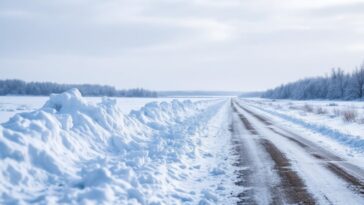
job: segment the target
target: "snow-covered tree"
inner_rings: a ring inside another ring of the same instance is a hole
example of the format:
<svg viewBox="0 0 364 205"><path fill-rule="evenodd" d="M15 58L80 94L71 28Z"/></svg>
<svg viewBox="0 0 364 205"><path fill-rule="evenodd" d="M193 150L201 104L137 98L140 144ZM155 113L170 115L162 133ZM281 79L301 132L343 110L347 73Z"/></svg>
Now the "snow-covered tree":
<svg viewBox="0 0 364 205"><path fill-rule="evenodd" d="M330 99L342 99L344 98L345 86L345 79L346 77L343 70L340 68L336 68L338 69L332 69L332 71L329 85L328 92L328 96L326 96Z"/></svg>
<svg viewBox="0 0 364 205"><path fill-rule="evenodd" d="M355 94L357 98L363 98L364 96L364 62L359 69L357 68L353 74L352 77L352 81L354 96Z"/></svg>
<svg viewBox="0 0 364 205"><path fill-rule="evenodd" d="M72 85L68 84L61 84L46 82L32 82L28 83L20 80L0 80L0 95L28 95L45 96L49 95L53 93L61 93L70 89L75 88L79 89L81 93L85 96L100 96L123 97L157 97L157 92L151 91L144 89L139 88L135 89L123 90L118 90L111 86L102 85L82 84L76 84Z"/></svg>
<svg viewBox="0 0 364 205"><path fill-rule="evenodd" d="M346 74L341 68L333 69L331 74L328 78L328 76L312 78L308 78L291 83L289 83L267 91L262 94L262 97L276 99L295 99L299 100L312 99L341 99L345 100L354 99L364 99L364 64L362 64L359 70L358 68L351 74Z"/></svg>

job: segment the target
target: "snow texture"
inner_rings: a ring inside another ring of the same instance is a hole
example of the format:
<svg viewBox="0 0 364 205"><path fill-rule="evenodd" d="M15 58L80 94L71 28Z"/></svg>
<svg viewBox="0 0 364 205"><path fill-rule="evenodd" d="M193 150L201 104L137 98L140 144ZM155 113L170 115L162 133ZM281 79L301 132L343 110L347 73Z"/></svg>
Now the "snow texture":
<svg viewBox="0 0 364 205"><path fill-rule="evenodd" d="M263 108L258 108L264 111L288 121L304 127L315 132L321 133L323 135L333 139L355 150L362 152L364 152L364 139L359 136L354 136L349 134L343 133L335 129L329 127L323 124L310 123L310 122L302 120L303 119L296 118L289 115L272 110L265 109Z"/></svg>
<svg viewBox="0 0 364 205"><path fill-rule="evenodd" d="M220 139L228 134L228 121L224 117L229 104L225 101L215 100L193 102L189 101L153 102L127 114L123 114L115 99L103 98L99 104L88 103L76 88L64 93L52 95L41 109L17 114L0 126L0 204L34 203L39 204L193 204L216 204L223 198L227 201L234 188L230 163L225 160L228 151ZM221 190L217 195L215 189ZM212 123L211 128L205 126Z"/></svg>
<svg viewBox="0 0 364 205"><path fill-rule="evenodd" d="M360 118L364 112L361 102L327 101L305 101L283 100L270 100L256 98L242 99L242 101L255 111L272 119L282 127L292 130L296 133L300 133L304 137L319 146L330 151L336 155L362 168L364 163L364 132L363 125ZM346 121L341 114L348 110L351 110L359 114L356 121Z"/></svg>

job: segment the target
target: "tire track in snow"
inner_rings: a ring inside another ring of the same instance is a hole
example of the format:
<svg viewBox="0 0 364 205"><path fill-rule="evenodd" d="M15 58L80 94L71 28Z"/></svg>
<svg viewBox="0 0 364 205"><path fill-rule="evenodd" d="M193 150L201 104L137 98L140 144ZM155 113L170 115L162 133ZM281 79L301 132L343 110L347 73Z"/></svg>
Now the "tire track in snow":
<svg viewBox="0 0 364 205"><path fill-rule="evenodd" d="M272 143L266 139L262 139L261 142L265 148L272 158L275 163L275 169L278 173L281 179L281 188L285 194L287 198L287 203L300 204L317 204L313 198L307 190L306 186L296 172L291 169L291 164L284 154Z"/></svg>
<svg viewBox="0 0 364 205"><path fill-rule="evenodd" d="M239 107L256 118L267 126L269 126L269 129L275 133L295 143L304 149L315 158L319 160L324 163L325 167L329 169L333 173L348 183L350 188L354 191L363 196L364 196L364 171L355 165L349 164L339 157L315 145L311 142L296 134L279 127L275 126L271 121L264 117L242 106L238 103L236 103ZM284 131L288 134L285 134L276 130L279 129Z"/></svg>
<svg viewBox="0 0 364 205"><path fill-rule="evenodd" d="M259 139L258 142L265 150L268 153L274 164L273 169L278 175L280 179L279 184L275 186L270 188L271 195L272 199L271 204L283 204L283 201L287 203L300 204L316 204L316 203L312 196L308 192L306 187L302 180L297 174L296 172L291 169L291 165L289 161L281 151L272 143L266 139ZM259 136L258 132L244 115L237 110L235 103L232 103L233 111L237 113L241 121L245 128L249 131L251 135L255 135ZM282 192L284 196L280 194Z"/></svg>
<svg viewBox="0 0 364 205"><path fill-rule="evenodd" d="M234 164L237 168L236 174L237 178L236 184L243 187L245 190L237 195L239 200L237 204L282 204L283 202L282 198L277 188L278 180L272 180L277 178L272 171L273 167L265 158L269 157L266 153L262 152L263 148L257 147L254 137L250 136L250 132L246 132L246 128L241 122L241 117L237 112L232 105L233 113L233 123L231 126L232 140L234 155L237 155L237 160Z"/></svg>

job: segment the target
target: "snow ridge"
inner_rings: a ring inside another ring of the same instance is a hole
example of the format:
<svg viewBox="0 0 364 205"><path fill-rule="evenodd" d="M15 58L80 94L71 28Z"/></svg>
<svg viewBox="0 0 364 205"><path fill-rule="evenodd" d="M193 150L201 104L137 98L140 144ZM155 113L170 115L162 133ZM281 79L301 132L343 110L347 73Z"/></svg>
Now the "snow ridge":
<svg viewBox="0 0 364 205"><path fill-rule="evenodd" d="M47 204L61 203L72 204L85 204L89 202L100 204L120 203L125 204L177 204L183 202L197 203L199 199L198 193L183 193L178 187L188 176L179 174L178 170L190 168L187 162L203 155L200 150L202 142L201 137L206 134L203 127L226 102L217 100L196 102L175 100L170 103L149 103L142 108L127 115L122 114L114 99L103 98L101 102L95 105L87 102L76 88L62 94L52 95L42 108L36 111L17 114L8 121L0 126L0 204L28 203Z"/></svg>

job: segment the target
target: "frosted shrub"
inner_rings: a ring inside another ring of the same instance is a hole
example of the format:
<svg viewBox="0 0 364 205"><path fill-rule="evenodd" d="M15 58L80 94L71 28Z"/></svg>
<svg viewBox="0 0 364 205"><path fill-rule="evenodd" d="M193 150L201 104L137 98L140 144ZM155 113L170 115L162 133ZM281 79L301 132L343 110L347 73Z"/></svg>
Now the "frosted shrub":
<svg viewBox="0 0 364 205"><path fill-rule="evenodd" d="M327 114L329 112L327 110L321 107L317 107L319 108L316 108L315 113L321 115Z"/></svg>
<svg viewBox="0 0 364 205"><path fill-rule="evenodd" d="M335 103L331 103L329 104L328 105L328 106L333 107L335 107L339 105Z"/></svg>
<svg viewBox="0 0 364 205"><path fill-rule="evenodd" d="M358 115L357 111L353 110L346 110L342 111L342 116L344 121L347 122L354 122L356 119Z"/></svg>
<svg viewBox="0 0 364 205"><path fill-rule="evenodd" d="M313 106L311 105L306 104L303 106L303 110L306 112L313 112L314 110Z"/></svg>
<svg viewBox="0 0 364 205"><path fill-rule="evenodd" d="M332 112L334 115L336 117L341 115L341 110L335 108L335 109L332 110Z"/></svg>
<svg viewBox="0 0 364 205"><path fill-rule="evenodd" d="M290 109L295 110L299 110L300 108L299 107L294 105L290 105L289 108Z"/></svg>
<svg viewBox="0 0 364 205"><path fill-rule="evenodd" d="M360 124L364 124L364 118L363 117L359 119L356 121Z"/></svg>

